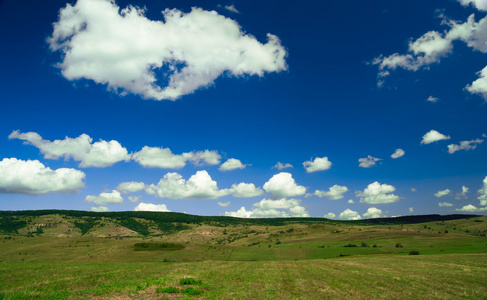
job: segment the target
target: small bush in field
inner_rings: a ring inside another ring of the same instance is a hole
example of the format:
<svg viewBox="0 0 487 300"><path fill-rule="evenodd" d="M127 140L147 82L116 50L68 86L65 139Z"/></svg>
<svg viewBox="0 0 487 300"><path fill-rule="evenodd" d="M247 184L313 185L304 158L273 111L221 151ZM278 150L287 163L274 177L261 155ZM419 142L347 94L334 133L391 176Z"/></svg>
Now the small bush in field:
<svg viewBox="0 0 487 300"><path fill-rule="evenodd" d="M397 248L403 248L403 245L400 243L398 243L394 246Z"/></svg>
<svg viewBox="0 0 487 300"><path fill-rule="evenodd" d="M201 284L202 282L202 280L198 280L193 278L183 278L180 280L180 284L185 285L194 285Z"/></svg>
<svg viewBox="0 0 487 300"><path fill-rule="evenodd" d="M167 287L165 288L158 288L155 290L159 293L179 293L179 289L174 287Z"/></svg>
<svg viewBox="0 0 487 300"><path fill-rule="evenodd" d="M182 291L183 294L193 296L198 296L202 294L203 294L203 292L202 290L198 290L191 287L189 287L183 290Z"/></svg>
<svg viewBox="0 0 487 300"><path fill-rule="evenodd" d="M419 255L420 254L419 251L413 250L409 252L409 255Z"/></svg>

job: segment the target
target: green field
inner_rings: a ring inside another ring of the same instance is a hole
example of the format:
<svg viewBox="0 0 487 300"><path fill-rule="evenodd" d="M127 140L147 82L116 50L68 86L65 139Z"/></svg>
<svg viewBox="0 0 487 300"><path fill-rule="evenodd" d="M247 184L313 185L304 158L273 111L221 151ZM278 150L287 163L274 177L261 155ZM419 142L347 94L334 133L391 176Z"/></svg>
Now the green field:
<svg viewBox="0 0 487 300"><path fill-rule="evenodd" d="M169 214L167 223L159 221L159 214L146 218L120 218L119 215L99 217L56 214L37 214L22 214L0 218L2 233L0 237L0 299L330 299L487 299L487 217L476 216L431 221L406 223L402 221L344 222L323 219L250 221L237 219L215 218L185 221ZM185 284L183 278L192 278Z"/></svg>

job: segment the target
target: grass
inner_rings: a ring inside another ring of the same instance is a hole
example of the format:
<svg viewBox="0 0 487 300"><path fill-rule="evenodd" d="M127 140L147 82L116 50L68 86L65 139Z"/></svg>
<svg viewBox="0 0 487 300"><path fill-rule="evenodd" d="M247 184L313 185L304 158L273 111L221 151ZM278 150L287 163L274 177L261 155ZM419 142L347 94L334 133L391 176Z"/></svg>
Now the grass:
<svg viewBox="0 0 487 300"><path fill-rule="evenodd" d="M208 224L188 224L176 232L144 236L122 227L109 219L99 219L93 227L84 233L71 223L85 220L74 217L66 219L61 216L44 215L25 219L28 226L18 230L19 234L8 233L0 236L0 299L251 299L328 299L332 298L387 299L487 299L487 238L487 217L412 224L389 224L329 223L317 224L295 223L276 226L235 224L224 227ZM151 232L157 232L157 226L141 219L136 220ZM40 224L45 225L40 236L27 234L39 228Z"/></svg>
<svg viewBox="0 0 487 300"><path fill-rule="evenodd" d="M161 264L153 263L61 263L54 264L40 263L8 263L0 265L0 293L7 299L109 299L129 294L131 298L150 298L162 293L173 293L163 289L180 290L174 297L183 298L189 294L207 299L295 299L299 298L312 299L344 298L375 299L480 299L487 297L487 254L450 254L446 255L393 256L381 255L318 260L252 262L228 262L222 261ZM192 287L180 282L186 278L193 278L195 282Z"/></svg>

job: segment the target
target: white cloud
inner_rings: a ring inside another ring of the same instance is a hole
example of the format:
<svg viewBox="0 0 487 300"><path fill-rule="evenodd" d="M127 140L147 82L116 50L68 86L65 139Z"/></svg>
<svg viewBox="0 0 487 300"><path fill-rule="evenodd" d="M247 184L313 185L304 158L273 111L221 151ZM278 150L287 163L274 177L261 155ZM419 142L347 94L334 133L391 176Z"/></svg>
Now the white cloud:
<svg viewBox="0 0 487 300"><path fill-rule="evenodd" d="M231 202L229 201L225 202L224 203L222 202L218 202L218 205L222 207L229 207L231 204Z"/></svg>
<svg viewBox="0 0 487 300"><path fill-rule="evenodd" d="M242 164L240 160L232 158L231 158L226 161L226 162L222 164L219 168L220 171L229 171L237 169L243 169L247 166L246 164Z"/></svg>
<svg viewBox="0 0 487 300"><path fill-rule="evenodd" d="M354 211L350 209L347 209L345 210L339 214L339 218L345 220L358 220L362 219L358 212Z"/></svg>
<svg viewBox="0 0 487 300"><path fill-rule="evenodd" d="M328 159L328 157L323 157L321 158L317 157L313 160L304 162L303 165L306 170L307 173L331 169L330 168L332 164Z"/></svg>
<svg viewBox="0 0 487 300"><path fill-rule="evenodd" d="M427 99L428 102L432 102L434 103L439 101L439 99L437 97L429 96Z"/></svg>
<svg viewBox="0 0 487 300"><path fill-rule="evenodd" d="M359 167L365 168L369 168L376 165L376 162L381 160L383 159L376 158L369 155L367 158L360 158L358 161L360 162Z"/></svg>
<svg viewBox="0 0 487 300"><path fill-rule="evenodd" d="M464 186L462 186L462 192L457 194L455 197L456 200L466 199L467 197L466 193L467 194L469 192L469 188Z"/></svg>
<svg viewBox="0 0 487 300"><path fill-rule="evenodd" d="M414 208L412 207L410 207L409 210L410 213L414 212Z"/></svg>
<svg viewBox="0 0 487 300"><path fill-rule="evenodd" d="M396 159L401 157L405 155L405 151L401 149L396 149L394 153L391 156L391 158Z"/></svg>
<svg viewBox="0 0 487 300"><path fill-rule="evenodd" d="M232 212L225 212L224 216L228 216L240 218L251 218L252 211L247 211L245 207L242 206L238 211Z"/></svg>
<svg viewBox="0 0 487 300"><path fill-rule="evenodd" d="M480 195L478 198L479 201L481 206L487 206L487 176L486 176L483 181L483 185L481 189L478 190L478 192Z"/></svg>
<svg viewBox="0 0 487 300"><path fill-rule="evenodd" d="M450 30L442 33L435 31L430 31L415 41L410 41L409 46L408 53L403 55L396 53L385 57L381 55L373 60L372 64L378 65L379 69L378 82L378 86L382 86L385 83L383 78L388 76L392 70L399 68L411 71L416 71L422 68L427 68L430 64L439 63L441 58L446 56L452 52L453 46L453 41L458 40L465 42L467 46L483 53L487 53L487 16L476 23L474 14L470 15L466 22L461 22L452 20L441 14L442 21L441 24L450 27ZM479 72L479 78L471 84L466 86L466 90L473 94L481 94L487 102L487 66ZM459 0L464 6L472 2L478 10L486 10L487 2L484 0Z"/></svg>
<svg viewBox="0 0 487 300"><path fill-rule="evenodd" d="M313 194L321 198L326 196L328 199L333 200L338 200L344 198L344 194L349 190L346 186L341 186L336 184L331 187L330 187L328 191L324 191L316 190Z"/></svg>
<svg viewBox="0 0 487 300"><path fill-rule="evenodd" d="M355 202L353 199L349 199L347 202L347 203L352 204L356 203Z"/></svg>
<svg viewBox="0 0 487 300"><path fill-rule="evenodd" d="M128 196L128 200L131 202L135 203L139 201L141 198L141 196Z"/></svg>
<svg viewBox="0 0 487 300"><path fill-rule="evenodd" d="M65 193L74 193L79 191L79 189L84 187L83 179L87 175L83 172L75 169L63 168L53 170L45 166L37 160L29 160L25 161L14 158L4 158L0 163L0 193L13 193L18 194L41 195L52 192Z"/></svg>
<svg viewBox="0 0 487 300"><path fill-rule="evenodd" d="M360 197L360 202L363 203L374 204L393 203L399 201L399 196L392 194L390 194L396 190L394 186L386 184L381 184L376 181L376 182L369 184L366 189L362 192L363 191L357 191L356 194L357 197Z"/></svg>
<svg viewBox="0 0 487 300"><path fill-rule="evenodd" d="M236 13L240 13L233 4L231 5L224 6L225 9L231 12Z"/></svg>
<svg viewBox="0 0 487 300"><path fill-rule="evenodd" d="M90 211L95 212L108 212L109 210L109 208L105 206L99 206L97 207L92 207L91 206Z"/></svg>
<svg viewBox="0 0 487 300"><path fill-rule="evenodd" d="M337 216L335 214L330 212L330 213L325 214L323 217L329 219L333 219Z"/></svg>
<svg viewBox="0 0 487 300"><path fill-rule="evenodd" d="M238 185L233 183L232 188L233 192L234 191L233 195L234 197L245 198L253 197L263 195L264 191L260 188L256 188L254 184L250 183L239 183Z"/></svg>
<svg viewBox="0 0 487 300"><path fill-rule="evenodd" d="M152 167L172 169L178 169L184 167L187 161L192 161L195 165L199 165L201 160L210 165L215 165L220 163L221 156L215 151L209 151L209 150L194 152L183 153L180 155L173 154L169 148L152 147L144 146L140 151L133 154L132 159L136 161L141 165L145 167Z"/></svg>
<svg viewBox="0 0 487 300"><path fill-rule="evenodd" d="M134 211L144 211L163 212L170 212L165 204L161 204L157 205L157 204L148 203L140 202L134 209Z"/></svg>
<svg viewBox="0 0 487 300"><path fill-rule="evenodd" d="M486 211L487 209L487 207L482 208L478 208L475 206L471 204L464 206L461 208L460 209L456 209L456 211L469 212L479 212Z"/></svg>
<svg viewBox="0 0 487 300"><path fill-rule="evenodd" d="M123 194L132 193L143 190L145 188L145 184L142 182L123 182L125 183L120 183L116 188L116 190Z"/></svg>
<svg viewBox="0 0 487 300"><path fill-rule="evenodd" d="M469 85L468 85L464 88L472 94L477 94L481 95L487 102L487 66L477 73L479 77L479 78L474 81Z"/></svg>
<svg viewBox="0 0 487 300"><path fill-rule="evenodd" d="M413 192L416 192L418 190L415 188L411 188L412 193Z"/></svg>
<svg viewBox="0 0 487 300"><path fill-rule="evenodd" d="M263 187L265 191L271 193L271 199L279 199L289 197L297 196L305 194L306 190L304 186L297 185L291 174L286 172L282 172L275 175L264 184Z"/></svg>
<svg viewBox="0 0 487 300"><path fill-rule="evenodd" d="M473 4L478 10L482 10L486 11L487 9L487 1L483 0L457 0L464 6L468 6L469 4Z"/></svg>
<svg viewBox="0 0 487 300"><path fill-rule="evenodd" d="M116 190L112 190L112 192L103 192L98 196L90 195L86 196L84 202L91 203L93 203L97 205L106 205L117 204L121 204L125 201L124 200L120 193Z"/></svg>
<svg viewBox="0 0 487 300"><path fill-rule="evenodd" d="M476 149L478 143L479 144L481 143L485 140L480 139L476 139L476 140L465 141L461 141L459 145L453 144L448 145L448 151L451 155L452 154L457 151L462 150L472 150Z"/></svg>
<svg viewBox="0 0 487 300"><path fill-rule="evenodd" d="M108 142L101 140L92 144L93 139L85 133L74 139L66 137L64 140L55 140L52 142L47 140L43 140L41 136L34 132L21 133L18 131L14 131L9 135L9 139L17 139L24 140L26 144L30 144L40 149L46 159L57 159L60 157L67 159L72 158L76 161L80 161L79 167L105 167L110 166L119 161L129 161L131 156L128 153L126 148L122 147L118 141L113 140Z"/></svg>
<svg viewBox="0 0 487 300"><path fill-rule="evenodd" d="M211 176L206 171L202 170L191 176L186 182L179 173L168 173L161 179L157 185L153 184L146 186L146 193L153 194L160 198L179 199L216 199L233 193L231 189L226 189L220 190L217 186L217 182L212 180Z"/></svg>
<svg viewBox="0 0 487 300"><path fill-rule="evenodd" d="M446 136L443 134L442 134L435 130L431 130L425 134L422 139L421 144L428 144L442 140L446 140L450 139L450 136Z"/></svg>
<svg viewBox="0 0 487 300"><path fill-rule="evenodd" d="M374 207L369 207L371 208L368 208L367 212L362 215L365 218L379 218L381 217L383 213L382 210L379 209Z"/></svg>
<svg viewBox="0 0 487 300"><path fill-rule="evenodd" d="M435 31L429 31L415 41L410 41L408 54L403 55L396 53L386 57L382 56L382 55L374 59L372 63L379 66L380 77L385 77L390 74L388 70L393 70L400 68L411 71L416 71L427 65L434 63L438 63L440 59L450 53L452 48L452 42L449 38L444 38L441 34Z"/></svg>
<svg viewBox="0 0 487 300"><path fill-rule="evenodd" d="M109 90L118 92L123 95L127 93L139 94L146 98L159 100L166 99L174 100L184 95L190 94L198 89L212 85L215 79L224 74L235 76L252 75L262 76L268 72L278 72L287 69L285 61L286 51L277 36L267 33L268 43L262 44L251 35L243 32L238 23L213 11L208 11L195 7L188 14L176 9L167 9L162 12L165 22L149 20L144 16L145 10L131 5L121 10L112 0L78 0L74 6L68 4L59 12L59 19L54 25L54 30L48 41L51 51L61 51L63 61L58 64L63 76L69 80L88 79L101 84L106 84ZM164 87L157 84L158 78L168 82Z"/></svg>
<svg viewBox="0 0 487 300"><path fill-rule="evenodd" d="M295 199L284 199L272 200L264 199L259 202L253 204L252 210L248 211L243 206L238 211L234 212L225 212L225 216L230 216L244 218L277 218L300 217L309 217L309 214L304 207L300 205L301 200Z"/></svg>
<svg viewBox="0 0 487 300"><path fill-rule="evenodd" d="M280 162L279 162L272 168L278 168L276 169L281 170L287 168L293 168L293 166L291 164L287 163L284 164Z"/></svg>
<svg viewBox="0 0 487 300"><path fill-rule="evenodd" d="M434 195L439 198L440 197L446 196L447 195L451 193L452 192L448 189L444 189L446 190L442 190L435 193Z"/></svg>
<svg viewBox="0 0 487 300"><path fill-rule="evenodd" d="M451 207L454 205L451 203L446 202L445 202L438 203L438 206L441 207Z"/></svg>

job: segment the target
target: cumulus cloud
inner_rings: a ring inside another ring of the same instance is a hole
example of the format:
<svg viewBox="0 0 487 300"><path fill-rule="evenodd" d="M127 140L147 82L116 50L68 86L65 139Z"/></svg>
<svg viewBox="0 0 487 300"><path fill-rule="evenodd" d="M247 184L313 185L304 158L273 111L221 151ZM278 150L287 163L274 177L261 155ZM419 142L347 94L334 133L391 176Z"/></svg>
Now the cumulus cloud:
<svg viewBox="0 0 487 300"><path fill-rule="evenodd" d="M116 188L116 190L123 194L131 193L143 190L145 188L145 184L142 182L123 182L125 183L120 183Z"/></svg>
<svg viewBox="0 0 487 300"><path fill-rule="evenodd" d="M478 208L475 206L471 204L467 205L462 207L463 208L457 209L456 210L456 211L467 212L478 212L487 211L487 207L482 208Z"/></svg>
<svg viewBox="0 0 487 300"><path fill-rule="evenodd" d="M307 174L308 173L325 170L330 169L330 168L332 164L328 159L328 157L324 157L320 158L321 157L317 157L313 160L304 162L303 165L306 170Z"/></svg>
<svg viewBox="0 0 487 300"><path fill-rule="evenodd" d="M414 212L414 208L412 207L410 207L409 210L410 213Z"/></svg>
<svg viewBox="0 0 487 300"><path fill-rule="evenodd" d="M179 155L173 154L169 148L152 147L144 146L140 151L133 154L132 159L136 161L141 165L145 167L152 167L172 169L178 169L184 167L188 161L189 161L196 165L200 165L202 161L209 165L215 165L220 163L221 156L215 151L209 151L209 150L193 152L183 153Z"/></svg>
<svg viewBox="0 0 487 300"><path fill-rule="evenodd" d="M184 95L190 94L198 89L212 85L215 79L224 74L232 76L255 75L262 76L266 73L287 70L285 58L287 54L278 37L267 33L267 43L262 44L251 35L243 32L238 23L213 11L208 11L195 7L188 14L176 9L167 9L162 12L164 21L149 20L145 15L145 10L132 6L121 9L111 0L78 0L75 5L68 4L60 10L59 19L54 25L53 33L47 40L51 50L61 52L63 61L58 64L63 76L69 80L87 79L102 84L106 84L109 90L118 92L122 95L129 93L138 94L145 98L158 100L167 99L174 100ZM168 84L159 84L158 80L164 82Z"/></svg>
<svg viewBox="0 0 487 300"><path fill-rule="evenodd" d="M325 214L323 217L329 219L333 219L337 216L335 214L330 212L330 213Z"/></svg>
<svg viewBox="0 0 487 300"><path fill-rule="evenodd" d="M483 185L481 189L479 189L478 193L480 194L478 198L479 201L481 206L487 206L487 176L486 176L483 181Z"/></svg>
<svg viewBox="0 0 487 300"><path fill-rule="evenodd" d="M438 102L439 99L437 97L429 96L427 99L428 102L434 102L432 103Z"/></svg>
<svg viewBox="0 0 487 300"><path fill-rule="evenodd" d="M276 200L264 199L259 202L253 204L252 210L247 211L245 207L241 207L238 211L232 212L225 212L225 216L230 216L244 218L277 218L300 217L309 217L309 214L304 207L300 205L301 200L295 199L280 199Z"/></svg>
<svg viewBox="0 0 487 300"><path fill-rule="evenodd" d="M141 198L141 196L128 196L128 200L131 202L135 203L139 201Z"/></svg>
<svg viewBox="0 0 487 300"><path fill-rule="evenodd" d="M218 202L218 205L222 207L229 207L231 204L231 202L229 201L225 202Z"/></svg>
<svg viewBox="0 0 487 300"><path fill-rule="evenodd" d="M271 199L279 199L288 197L292 197L302 195L306 193L306 188L297 184L291 174L286 172L282 172L275 175L264 184L263 187L265 191L271 193Z"/></svg>
<svg viewBox="0 0 487 300"><path fill-rule="evenodd" d="M445 202L442 202L438 203L438 206L441 207L451 207L454 205L451 203Z"/></svg>
<svg viewBox="0 0 487 300"><path fill-rule="evenodd" d="M109 210L109 208L105 206L99 206L97 207L92 207L91 206L90 211L95 212L108 212Z"/></svg>
<svg viewBox="0 0 487 300"><path fill-rule="evenodd" d="M144 211L163 212L170 212L165 204L156 204L140 202L134 209L134 211Z"/></svg>
<svg viewBox="0 0 487 300"><path fill-rule="evenodd" d="M405 155L405 151L401 149L396 149L394 153L391 156L391 158L396 159L401 157Z"/></svg>
<svg viewBox="0 0 487 300"><path fill-rule="evenodd" d="M358 212L354 211L350 209L347 209L345 210L339 214L339 218L345 220L358 220L362 219Z"/></svg>
<svg viewBox="0 0 487 300"><path fill-rule="evenodd" d="M287 163L284 164L280 162L279 162L272 168L278 168L276 169L281 170L287 168L293 168L293 166L291 164Z"/></svg>
<svg viewBox="0 0 487 300"><path fill-rule="evenodd" d="M367 158L361 158L358 160L360 164L359 163L359 167L365 168L369 168L376 165L376 162L381 160L383 159L376 158L369 155Z"/></svg>
<svg viewBox="0 0 487 300"><path fill-rule="evenodd" d="M441 190L435 193L434 195L439 198L440 197L446 196L447 195L451 193L452 192L448 189L444 189L446 190Z"/></svg>
<svg viewBox="0 0 487 300"><path fill-rule="evenodd" d="M334 185L330 187L328 191L323 191L317 190L312 194L308 194L311 195L315 195L321 198L326 196L328 199L333 200L338 200L344 198L344 194L349 190L346 186Z"/></svg>
<svg viewBox="0 0 487 300"><path fill-rule="evenodd" d="M53 170L45 166L37 160L29 160L25 161L14 158L4 158L0 163L0 193L9 193L35 195L43 195L51 192L66 193L74 193L78 191L85 186L83 180L87 174L78 170L67 168L62 168Z"/></svg>
<svg viewBox="0 0 487 300"><path fill-rule="evenodd" d="M438 16L442 19L441 24L450 27L442 33L435 31L429 31L415 41L410 40L407 54L403 54L395 53L389 56L385 56L381 55L373 60L372 64L378 65L379 70L378 77L378 86L384 85L384 77L390 76L390 72L399 68L411 71L416 71L423 68L428 68L429 64L439 63L442 58L452 53L453 47L453 41L462 41L475 50L483 53L487 53L487 16L477 22L476 23L474 14L470 15L466 22L461 22L452 20L442 14ZM479 78L465 87L469 93L482 95L487 102L487 66L478 73ZM486 10L487 2L483 0L459 0L463 5L467 5L471 3L479 10Z"/></svg>
<svg viewBox="0 0 487 300"><path fill-rule="evenodd" d="M383 211L379 209L374 207L369 207L371 208L368 208L367 212L362 215L365 218L378 218L382 217Z"/></svg>
<svg viewBox="0 0 487 300"><path fill-rule="evenodd" d="M455 197L456 200L459 200L467 198L467 195L465 195L469 192L469 188L464 186L462 186L462 192L457 194Z"/></svg>
<svg viewBox="0 0 487 300"><path fill-rule="evenodd" d="M222 164L219 168L220 171L229 171L237 169L243 169L248 165L242 163L240 160L232 158L231 158L226 161L226 162Z"/></svg>
<svg viewBox="0 0 487 300"><path fill-rule="evenodd" d="M487 1L483 0L458 0L463 6L467 6L470 4L471 4L479 10L487 11Z"/></svg>
<svg viewBox="0 0 487 300"><path fill-rule="evenodd" d="M260 188L256 188L254 184L250 183L240 183L238 184L234 184L232 185L233 195L235 197L244 198L248 198L263 195L264 191Z"/></svg>
<svg viewBox="0 0 487 300"><path fill-rule="evenodd" d="M88 134L83 134L76 138L69 138L67 137L63 140L57 140L51 141L45 140L38 134L34 132L21 133L18 131L14 131L9 135L9 139L17 139L24 140L26 144L30 144L38 148L44 154L44 158L49 159L56 159L63 157L66 159L72 158L76 161L80 162L79 167L105 167L110 166L120 161L128 161L131 157L128 153L126 148L122 147L118 141L113 140L108 142L103 140L93 143L93 139Z"/></svg>
<svg viewBox="0 0 487 300"><path fill-rule="evenodd" d="M230 5L224 6L225 9L231 12L236 13L238 14L239 12L234 5L233 3L232 5Z"/></svg>
<svg viewBox="0 0 487 300"><path fill-rule="evenodd" d="M428 144L442 140L446 140L450 139L450 136L445 136L447 135L442 134L435 130L431 130L425 134L422 139L421 144Z"/></svg>
<svg viewBox="0 0 487 300"><path fill-rule="evenodd" d="M179 173L168 173L161 179L157 185L152 184L146 186L146 192L161 198L178 199L216 199L230 194L234 191L227 189L220 190L217 186L217 182L212 179L208 172L203 170L197 172L186 181Z"/></svg>
<svg viewBox="0 0 487 300"><path fill-rule="evenodd" d="M478 143L479 144L481 143L485 140L480 139L476 139L476 140L465 141L461 141L459 145L453 144L448 145L448 152L451 154L455 153L456 151L463 150L472 150L476 149Z"/></svg>
<svg viewBox="0 0 487 300"><path fill-rule="evenodd" d="M376 182L369 184L366 189L362 192L363 191L357 191L356 194L357 197L360 197L360 202L363 203L374 204L393 203L399 201L399 196L392 194L390 194L396 190L394 186L386 184L381 184L376 181Z"/></svg>
<svg viewBox="0 0 487 300"><path fill-rule="evenodd" d="M355 202L353 199L349 199L347 202L347 203L352 204L356 203Z"/></svg>
<svg viewBox="0 0 487 300"><path fill-rule="evenodd" d="M97 196L91 195L86 196L84 202L91 203L93 203L97 205L106 205L117 204L121 204L125 201L124 200L120 193L116 190L112 190L112 192L103 192Z"/></svg>

